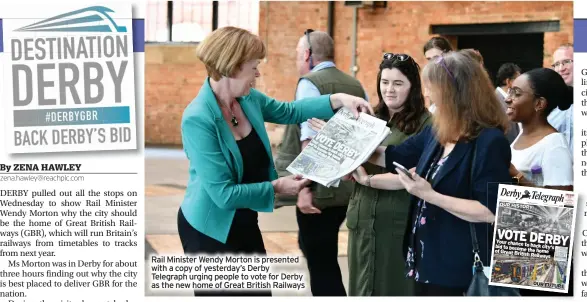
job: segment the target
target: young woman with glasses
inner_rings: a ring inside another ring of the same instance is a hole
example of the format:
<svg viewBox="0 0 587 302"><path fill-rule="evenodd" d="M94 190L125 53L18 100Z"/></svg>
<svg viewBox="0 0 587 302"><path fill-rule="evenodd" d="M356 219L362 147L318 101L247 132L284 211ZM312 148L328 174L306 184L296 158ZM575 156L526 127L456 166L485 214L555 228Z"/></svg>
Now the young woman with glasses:
<svg viewBox="0 0 587 302"><path fill-rule="evenodd" d="M566 85L562 77L555 71L545 68L540 68L529 71L516 78L506 100L507 108L506 113L511 121L522 123L522 131L511 146L512 154L512 165L509 173L519 185L524 185L565 190L572 190L573 180L572 157L565 137L549 124L547 117L555 108L566 110L571 105L573 96L572 87Z"/></svg>
<svg viewBox="0 0 587 302"><path fill-rule="evenodd" d="M413 295L412 280L406 279L401 268L404 264L404 255L402 247L405 229L408 222L409 194L404 190L391 191L372 188L364 180L354 187L347 212L347 226L349 230L348 255L349 263L349 295L354 296L400 296ZM409 55L386 53L379 67L377 78L377 93L379 101L375 109L376 117L387 121L392 133L384 142L384 145L398 145L419 132L426 126L431 124L431 115L425 107L421 84L419 66ZM385 173L384 169L372 164L365 164L366 173L375 174Z"/></svg>

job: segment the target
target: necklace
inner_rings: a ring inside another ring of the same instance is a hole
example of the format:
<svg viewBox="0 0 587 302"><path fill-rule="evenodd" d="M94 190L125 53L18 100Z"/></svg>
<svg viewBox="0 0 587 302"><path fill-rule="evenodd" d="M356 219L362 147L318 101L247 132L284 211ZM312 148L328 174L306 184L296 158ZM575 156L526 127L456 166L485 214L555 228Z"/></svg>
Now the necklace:
<svg viewBox="0 0 587 302"><path fill-rule="evenodd" d="M231 119L231 123L234 127L238 127L238 121L235 116L233 112L231 107L226 107L224 104L220 103L222 106L223 107L227 108L230 112L232 118Z"/></svg>
<svg viewBox="0 0 587 302"><path fill-rule="evenodd" d="M234 117L234 113L233 115L231 110L232 119L231 117L231 122L234 127L237 127L238 126L238 122L235 116Z"/></svg>

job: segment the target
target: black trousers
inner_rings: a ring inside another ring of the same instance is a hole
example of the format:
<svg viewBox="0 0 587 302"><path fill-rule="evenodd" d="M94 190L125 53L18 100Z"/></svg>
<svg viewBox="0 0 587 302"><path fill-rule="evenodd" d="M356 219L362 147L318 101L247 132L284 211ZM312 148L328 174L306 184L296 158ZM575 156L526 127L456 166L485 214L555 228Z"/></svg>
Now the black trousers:
<svg viewBox="0 0 587 302"><path fill-rule="evenodd" d="M426 283L418 282L414 282L414 295L417 296L463 296L467 290L466 288L458 288L448 287L437 285Z"/></svg>
<svg viewBox="0 0 587 302"><path fill-rule="evenodd" d="M298 239L299 246L306 259L310 276L310 283L311 291L313 296L346 296L346 294L338 261L338 238L339 230L346 216L347 206L323 209L321 214L303 214L296 206L296 216L299 230Z"/></svg>
<svg viewBox="0 0 587 302"><path fill-rule="evenodd" d="M178 215L178 230L183 249L186 255L202 254L211 255L233 254L266 256L266 252L262 236L257 223L257 213L251 210L245 209L241 209L237 210L226 243L222 243L204 234L193 228L185 218L180 208ZM271 290L251 291L252 290L240 291L229 290L225 291L210 291L194 290L195 296L271 296Z"/></svg>

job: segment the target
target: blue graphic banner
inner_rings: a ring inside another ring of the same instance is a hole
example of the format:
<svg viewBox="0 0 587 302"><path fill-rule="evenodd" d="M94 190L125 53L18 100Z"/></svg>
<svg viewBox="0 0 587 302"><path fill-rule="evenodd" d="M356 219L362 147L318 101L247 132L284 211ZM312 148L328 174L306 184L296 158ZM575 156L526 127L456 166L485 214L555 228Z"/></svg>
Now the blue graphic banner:
<svg viewBox="0 0 587 302"><path fill-rule="evenodd" d="M574 43L574 51L577 52L587 52L587 39L580 37L584 37L587 36L587 19L574 19L574 38L575 36Z"/></svg>
<svg viewBox="0 0 587 302"><path fill-rule="evenodd" d="M115 107L101 107L73 109L46 109L24 110L13 110L14 120L14 127L28 127L51 126L76 125L118 124L130 123L130 108L127 106L119 106Z"/></svg>

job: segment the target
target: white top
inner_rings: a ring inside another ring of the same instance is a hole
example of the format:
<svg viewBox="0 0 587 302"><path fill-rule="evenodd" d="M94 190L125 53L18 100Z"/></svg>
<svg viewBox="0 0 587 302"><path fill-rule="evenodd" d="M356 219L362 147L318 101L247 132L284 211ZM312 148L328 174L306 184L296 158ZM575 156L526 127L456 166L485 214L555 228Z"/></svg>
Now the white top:
<svg viewBox="0 0 587 302"><path fill-rule="evenodd" d="M512 163L519 171L523 173L525 178L538 186L567 186L573 184L573 174L572 159L565 136L560 133L555 133L548 135L533 145L523 150L515 150L514 145L522 134L522 131L511 145L512 159ZM532 166L538 166L542 167L542 175L532 175L531 170Z"/></svg>
<svg viewBox="0 0 587 302"><path fill-rule="evenodd" d="M573 156L573 112L574 108L573 103L568 110L562 111L558 108L556 108L549 114L548 118L548 122L559 132L564 135L569 146L570 151Z"/></svg>

